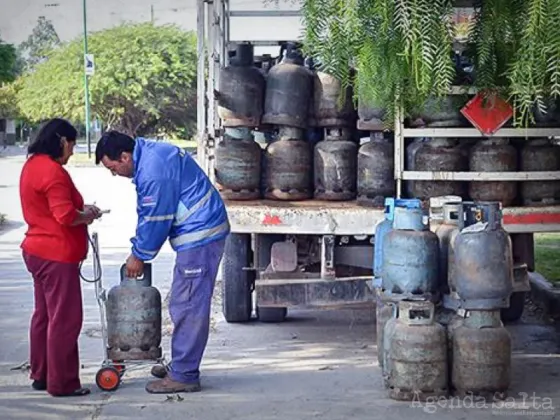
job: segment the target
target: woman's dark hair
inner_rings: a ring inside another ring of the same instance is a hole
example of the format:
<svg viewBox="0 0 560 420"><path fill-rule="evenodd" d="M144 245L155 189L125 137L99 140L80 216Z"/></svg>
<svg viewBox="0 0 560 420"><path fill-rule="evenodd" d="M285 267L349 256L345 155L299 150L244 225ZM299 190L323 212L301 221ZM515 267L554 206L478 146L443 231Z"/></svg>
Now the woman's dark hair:
<svg viewBox="0 0 560 420"><path fill-rule="evenodd" d="M59 118L55 118L48 121L42 125L37 135L33 141L28 147L28 154L44 154L49 156L54 159L61 157L63 152L63 146L60 139L63 137L70 142L75 142L77 137L77 131L72 124L65 120Z"/></svg>
<svg viewBox="0 0 560 420"><path fill-rule="evenodd" d="M117 161L120 159L122 152L127 152L132 153L135 146L135 140L131 137L125 134L115 131L107 131L99 140L96 147L96 164L100 163L104 156L113 161Z"/></svg>

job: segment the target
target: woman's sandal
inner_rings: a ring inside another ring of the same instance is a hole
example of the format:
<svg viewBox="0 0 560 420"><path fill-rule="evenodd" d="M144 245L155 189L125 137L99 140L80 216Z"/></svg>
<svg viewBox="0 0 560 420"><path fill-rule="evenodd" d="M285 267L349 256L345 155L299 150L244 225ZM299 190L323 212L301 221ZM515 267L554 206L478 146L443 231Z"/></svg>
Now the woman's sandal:
<svg viewBox="0 0 560 420"><path fill-rule="evenodd" d="M63 394L55 395L53 396L60 397L69 397L84 396L90 394L90 389L86 388L80 388L68 394Z"/></svg>

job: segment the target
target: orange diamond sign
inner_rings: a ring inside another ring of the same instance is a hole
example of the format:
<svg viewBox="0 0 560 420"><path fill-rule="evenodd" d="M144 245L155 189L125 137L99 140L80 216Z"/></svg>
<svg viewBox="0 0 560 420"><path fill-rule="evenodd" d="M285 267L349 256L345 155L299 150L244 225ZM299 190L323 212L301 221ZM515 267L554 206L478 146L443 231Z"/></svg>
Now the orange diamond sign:
<svg viewBox="0 0 560 420"><path fill-rule="evenodd" d="M461 113L483 134L487 136L491 136L499 130L513 115L513 109L509 103L494 94L485 94L481 92L473 98L461 109Z"/></svg>

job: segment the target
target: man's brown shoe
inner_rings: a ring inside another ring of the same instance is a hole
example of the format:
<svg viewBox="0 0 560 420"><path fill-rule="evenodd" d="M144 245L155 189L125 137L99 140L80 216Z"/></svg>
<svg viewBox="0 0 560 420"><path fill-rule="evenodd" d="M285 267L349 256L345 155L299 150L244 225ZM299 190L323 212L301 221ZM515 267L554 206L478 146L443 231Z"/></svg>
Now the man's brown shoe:
<svg viewBox="0 0 560 420"><path fill-rule="evenodd" d="M168 372L167 368L165 366L161 365L154 365L151 370L151 374L155 377L160 378L164 378L167 376Z"/></svg>
<svg viewBox="0 0 560 420"><path fill-rule="evenodd" d="M146 392L154 394L165 394L183 392L197 392L201 390L200 382L186 384L172 380L168 375L163 379L157 380L149 382L146 386Z"/></svg>

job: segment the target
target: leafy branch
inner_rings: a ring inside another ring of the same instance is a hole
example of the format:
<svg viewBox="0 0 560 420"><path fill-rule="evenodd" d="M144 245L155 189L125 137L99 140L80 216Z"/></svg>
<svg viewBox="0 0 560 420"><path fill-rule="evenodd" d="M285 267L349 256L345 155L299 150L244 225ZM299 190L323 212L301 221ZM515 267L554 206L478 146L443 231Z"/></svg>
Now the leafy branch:
<svg viewBox="0 0 560 420"><path fill-rule="evenodd" d="M390 125L394 119L395 99L399 100L408 114L421 107L432 96L441 96L447 94L456 74L452 58L451 0L305 0L302 7L304 32L303 37L304 51L315 58L321 70L341 80L343 88L354 85L356 98L369 107L380 108L386 111L385 121ZM351 66L355 66L357 72L351 72Z"/></svg>

